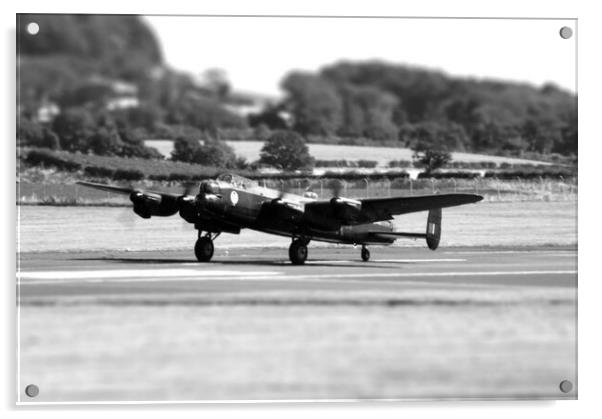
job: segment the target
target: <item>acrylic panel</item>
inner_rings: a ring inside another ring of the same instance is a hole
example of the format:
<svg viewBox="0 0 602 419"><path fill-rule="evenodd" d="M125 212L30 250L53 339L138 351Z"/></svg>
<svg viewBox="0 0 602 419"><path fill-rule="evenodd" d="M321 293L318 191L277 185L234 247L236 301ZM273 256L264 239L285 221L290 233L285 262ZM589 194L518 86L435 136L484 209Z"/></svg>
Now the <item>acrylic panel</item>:
<svg viewBox="0 0 602 419"><path fill-rule="evenodd" d="M523 19L306 16L218 16L19 14L17 18L17 387L19 403L248 401L577 399L577 19Z"/></svg>

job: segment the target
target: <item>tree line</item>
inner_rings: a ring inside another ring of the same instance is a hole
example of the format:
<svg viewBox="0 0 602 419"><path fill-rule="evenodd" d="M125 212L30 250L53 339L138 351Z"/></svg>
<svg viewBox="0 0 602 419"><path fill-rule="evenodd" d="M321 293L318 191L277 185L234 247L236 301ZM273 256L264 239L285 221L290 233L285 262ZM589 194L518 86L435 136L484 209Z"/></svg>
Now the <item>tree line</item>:
<svg viewBox="0 0 602 419"><path fill-rule="evenodd" d="M280 163L266 154L261 162L282 167L305 168L314 164L310 157L300 152L300 142L342 142L369 145L398 145L416 150L418 158L429 155L428 150L444 153L451 151L471 151L520 156L526 153L577 155L577 101L575 95L549 84L539 88L524 84L452 77L440 72L382 62L340 62L325 67L315 73L293 71L282 79L283 98L260 112L243 117L227 108L235 99L227 79L218 72L208 72L206 85L200 86L191 75L171 69L163 62L163 55L153 33L140 18L135 16L18 15L18 145L42 147L93 154L161 158L158 152L145 146L143 140L153 138L177 140L172 158L232 168L245 165L222 140L232 137L286 143L293 156L280 157ZM112 102L125 88L136 101L135 106L112 107ZM42 122L38 114L49 103L56 104L61 111ZM28 21L38 21L44 36L30 36L25 29Z"/></svg>
<svg viewBox="0 0 602 419"><path fill-rule="evenodd" d="M526 84L452 77L440 72L376 61L366 62L340 62L323 68L316 73L293 71L285 77L281 85L287 95L280 105L252 118L255 123L273 121L275 112L285 110L291 113L293 129L306 136L368 138L375 142L396 143L401 146L518 155L529 151L543 154L556 153L567 155L577 154L577 97L549 83L539 88Z"/></svg>

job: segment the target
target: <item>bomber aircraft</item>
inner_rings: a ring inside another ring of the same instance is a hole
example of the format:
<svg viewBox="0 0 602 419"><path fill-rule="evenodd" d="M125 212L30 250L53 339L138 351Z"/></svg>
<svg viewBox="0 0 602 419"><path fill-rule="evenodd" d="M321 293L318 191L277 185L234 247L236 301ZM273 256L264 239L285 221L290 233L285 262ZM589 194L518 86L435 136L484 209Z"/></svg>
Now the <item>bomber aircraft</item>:
<svg viewBox="0 0 602 419"><path fill-rule="evenodd" d="M434 250L440 245L442 208L451 207L480 201L484 197L474 194L444 194L383 198L353 199L336 196L328 200L318 200L316 194L308 191L303 196L260 186L258 182L230 173L201 181L197 195L188 193L178 194L157 192L82 181L76 182L85 186L116 193L128 194L133 204L133 212L142 217L179 215L198 230L198 238L194 247L195 256L199 262L210 262L214 252L213 241L222 233L239 234L244 227L266 233L290 237L289 258L292 263L298 265L305 263L308 255L307 246L311 240L356 245L361 245L361 259L368 262L370 255L367 245L389 245L399 238L424 238L429 248ZM395 230L392 222L393 216L428 210L426 233L399 232Z"/></svg>

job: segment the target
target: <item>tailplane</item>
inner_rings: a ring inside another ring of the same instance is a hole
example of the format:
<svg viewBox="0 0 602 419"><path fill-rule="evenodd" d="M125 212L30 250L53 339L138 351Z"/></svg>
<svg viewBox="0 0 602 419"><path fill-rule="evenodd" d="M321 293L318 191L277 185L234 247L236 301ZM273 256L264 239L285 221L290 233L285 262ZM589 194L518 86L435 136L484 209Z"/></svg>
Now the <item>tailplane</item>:
<svg viewBox="0 0 602 419"><path fill-rule="evenodd" d="M428 248L435 251L439 246L441 235L442 209L439 208L429 210L426 229L426 233L412 233L408 232L386 231L370 232L369 235L373 238L393 240L405 237L408 238L425 238Z"/></svg>

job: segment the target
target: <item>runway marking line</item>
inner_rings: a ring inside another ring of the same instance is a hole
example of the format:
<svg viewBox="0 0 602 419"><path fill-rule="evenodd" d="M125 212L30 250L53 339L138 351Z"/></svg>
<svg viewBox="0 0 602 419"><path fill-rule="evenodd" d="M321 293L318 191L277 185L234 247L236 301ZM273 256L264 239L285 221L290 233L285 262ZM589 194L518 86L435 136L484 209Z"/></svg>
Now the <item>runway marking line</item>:
<svg viewBox="0 0 602 419"><path fill-rule="evenodd" d="M552 255L555 256L577 256L577 251L565 250L482 250L460 251L446 250L441 253L452 255L476 255L474 256L482 255L505 254L522 254L548 256Z"/></svg>
<svg viewBox="0 0 602 419"><path fill-rule="evenodd" d="M452 259L371 259L372 264L376 262L382 263L425 263L452 262L466 262L466 259L460 259L454 258ZM338 260L318 260L305 261L305 265L314 265L326 263L333 264L344 264L356 262L359 265L364 265L365 263L360 261ZM288 262L283 262L283 264L288 264Z"/></svg>
<svg viewBox="0 0 602 419"><path fill-rule="evenodd" d="M466 259L449 258L447 259L376 259L372 262L396 262L415 263L426 262L424 263L453 262L466 262Z"/></svg>
<svg viewBox="0 0 602 419"><path fill-rule="evenodd" d="M207 270L185 269L154 269L102 270L72 271L44 271L22 272L17 273L17 278L24 279L98 279L125 278L139 278L143 277L150 278L156 278L196 276L210 276L214 277L231 276L251 276L260 275L262 276L279 274L281 272L269 271L254 271L248 272L237 270Z"/></svg>
<svg viewBox="0 0 602 419"><path fill-rule="evenodd" d="M432 277L465 277L488 276L555 275L570 275L577 274L577 270L510 271L450 272L413 272L383 273L375 272L369 273L313 274L289 275L282 272L265 272L219 271L198 271L186 269L174 270L162 269L164 270L131 270L127 276L117 276L124 270L112 271L78 271L24 272L17 276L21 279L28 279L19 285L66 284L76 284L80 282L95 283L118 282L155 282L164 281L172 277L178 281L240 281L251 280L274 281L291 281L295 280L316 281L327 279L342 281L353 281L359 278L409 278ZM215 276L214 272L227 273ZM63 277L65 273L69 274L68 278ZM107 272L112 274L107 276Z"/></svg>

